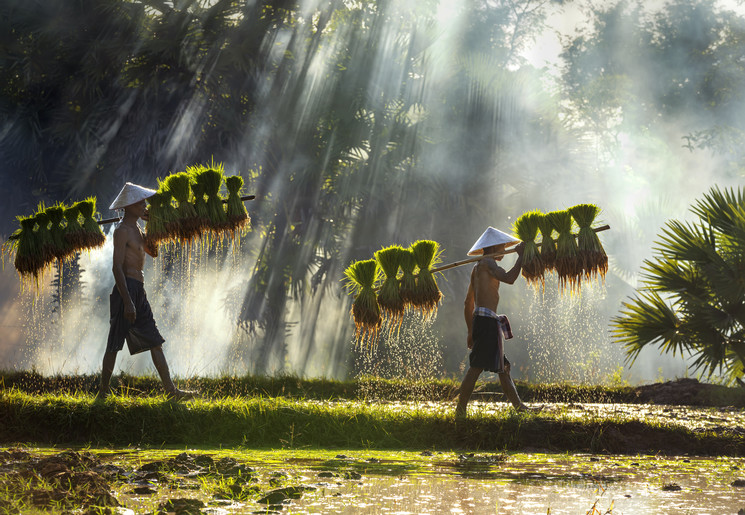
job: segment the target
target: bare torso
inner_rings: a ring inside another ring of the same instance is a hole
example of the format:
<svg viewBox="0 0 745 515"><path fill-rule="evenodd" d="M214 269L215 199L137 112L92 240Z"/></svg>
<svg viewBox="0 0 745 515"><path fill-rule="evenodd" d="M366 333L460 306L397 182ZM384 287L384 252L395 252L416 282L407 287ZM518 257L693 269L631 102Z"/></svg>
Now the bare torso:
<svg viewBox="0 0 745 515"><path fill-rule="evenodd" d="M121 260L121 267L125 276L139 281L144 283L144 277L145 247L143 235L138 225L131 225L121 222L115 230L114 234L115 250L115 266L119 257Z"/></svg>
<svg viewBox="0 0 745 515"><path fill-rule="evenodd" d="M505 273L498 266L494 259L485 258L481 260L474 267L471 274L471 287L473 291L474 307L484 307L496 312L498 307L500 297L499 292L500 282L497 278L500 272Z"/></svg>

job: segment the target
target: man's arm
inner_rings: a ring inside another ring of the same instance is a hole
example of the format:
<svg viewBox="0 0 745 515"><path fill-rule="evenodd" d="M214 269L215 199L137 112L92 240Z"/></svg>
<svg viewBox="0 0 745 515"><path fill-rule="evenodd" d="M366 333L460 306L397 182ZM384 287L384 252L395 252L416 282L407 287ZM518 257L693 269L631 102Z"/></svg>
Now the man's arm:
<svg viewBox="0 0 745 515"><path fill-rule="evenodd" d="M489 266L489 271L500 281L512 285L516 281L519 276L523 262L524 242L522 242L517 245L516 250L518 257L512 268L508 271L506 271L495 263L493 267Z"/></svg>
<svg viewBox="0 0 745 515"><path fill-rule="evenodd" d="M466 323L468 332L467 333L467 346L470 350L473 346L472 333L473 313L475 304L474 297L473 285L472 281L469 282L469 286L466 297L464 303L464 316Z"/></svg>
<svg viewBox="0 0 745 515"><path fill-rule="evenodd" d="M126 277L124 271L124 263L127 244L129 237L127 230L121 227L117 227L114 232L114 240L113 263L112 271L115 279L116 286L123 300L124 306L124 316L130 323L134 323L136 316L136 310L127 288L126 283Z"/></svg>

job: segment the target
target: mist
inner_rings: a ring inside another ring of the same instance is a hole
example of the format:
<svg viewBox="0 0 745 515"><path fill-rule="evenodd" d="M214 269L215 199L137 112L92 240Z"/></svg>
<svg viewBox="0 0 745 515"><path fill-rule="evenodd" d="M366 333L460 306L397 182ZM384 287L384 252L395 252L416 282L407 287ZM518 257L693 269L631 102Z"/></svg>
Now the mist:
<svg viewBox="0 0 745 515"><path fill-rule="evenodd" d="M488 225L510 232L515 219L525 211L563 209L578 203L595 203L603 209L599 222L612 228L600 235L611 264L604 283L583 285L581 293L559 295L555 276L538 292L521 280L502 290L500 310L509 316L515 337L505 345L516 380L603 383L624 380L634 383L691 375L688 358L645 350L631 367L609 333L609 322L640 283L640 265L652 256L654 242L667 219L689 219L688 207L712 186L738 186L742 180L740 155L715 138L715 129L732 126L743 113L739 102L722 109L706 109L697 80L716 64L687 61L685 55L667 65L679 75L679 93L671 94L650 46L669 47L643 37L646 23L675 22L684 2L660 5L600 2L518 2L512 11L507 2L387 2L328 5L302 1L297 20L248 44L263 64L231 84L220 51L193 65L209 94L198 88L169 91L168 129L156 131L128 95L109 142L80 158L85 170L47 180L53 166L33 183L51 185L39 196L4 163L0 171L14 185L1 212L3 240L14 230L14 215L30 214L37 201L75 200L94 193L101 214L126 179L154 188L156 178L212 158L246 179L245 193L257 194L257 201L247 203L253 229L240 239L162 248L160 258L146 261L145 284L172 372L178 377L256 373L342 378L374 369L354 343L351 300L341 278L345 267L385 246L432 238L442 246L442 262L459 261ZM57 304L51 282L41 292L21 291L11 262L0 274L0 368L53 374L98 373L108 332L108 297L113 288L111 226L105 247L80 256L80 285ZM432 325L416 323L398 337L381 336L380 344L397 351L391 362L402 370L411 365L436 377L460 377L467 362L463 305L471 267L459 267L437 277L444 298ZM116 373L155 374L149 356L129 356L126 348L118 357ZM713 12L732 31L745 25L743 13L722 2ZM11 159L18 137L18 113L5 124L0 150ZM244 91L251 103L212 107L226 97ZM601 17L611 29L594 43ZM226 113L244 109L237 128ZM219 135L204 128L222 124ZM250 3L239 14L249 20Z"/></svg>

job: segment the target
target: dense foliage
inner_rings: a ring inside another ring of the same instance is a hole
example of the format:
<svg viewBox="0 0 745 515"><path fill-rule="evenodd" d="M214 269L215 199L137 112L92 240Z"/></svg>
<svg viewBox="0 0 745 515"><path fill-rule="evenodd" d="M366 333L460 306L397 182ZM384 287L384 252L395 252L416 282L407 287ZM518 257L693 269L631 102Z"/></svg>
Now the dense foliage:
<svg viewBox="0 0 745 515"><path fill-rule="evenodd" d="M692 207L692 212L698 217L697 221L689 223L671 220L660 235L653 259L645 260L643 285L635 297L625 303L620 315L613 320L614 336L624 346L632 362L647 345L657 345L666 352L692 354L696 360L692 363L710 376L722 368L731 379L740 378L745 372L745 241L745 193L741 190L713 188Z"/></svg>

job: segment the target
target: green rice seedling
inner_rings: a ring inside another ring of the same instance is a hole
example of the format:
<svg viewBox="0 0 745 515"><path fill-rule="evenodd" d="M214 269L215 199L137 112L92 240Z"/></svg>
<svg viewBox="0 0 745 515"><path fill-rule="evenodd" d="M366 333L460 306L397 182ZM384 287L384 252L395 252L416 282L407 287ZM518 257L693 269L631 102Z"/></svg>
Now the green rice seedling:
<svg viewBox="0 0 745 515"><path fill-rule="evenodd" d="M85 235L85 241L84 248L91 249L103 246L105 242L105 236L100 226L94 218L96 211L96 197L90 197L86 199L78 202L76 204L83 219L82 225Z"/></svg>
<svg viewBox="0 0 745 515"><path fill-rule="evenodd" d="M233 236L236 232L240 233L247 226L250 221L247 211L243 202L240 197L240 192L244 182L243 178L237 174L226 178L225 181L228 193L226 212L228 228Z"/></svg>
<svg viewBox="0 0 745 515"><path fill-rule="evenodd" d="M39 243L40 252L38 268L40 272L47 266L53 262L55 258L55 250L54 241L50 229L50 218L43 203L39 203L35 217L37 224L37 240Z"/></svg>
<svg viewBox="0 0 745 515"><path fill-rule="evenodd" d="M66 225L64 235L65 240L68 251L68 255L72 255L85 247L86 238L84 230L79 220L80 216L79 206L76 204L73 205L66 207L64 211L64 217L66 221Z"/></svg>
<svg viewBox="0 0 745 515"><path fill-rule="evenodd" d="M176 210L178 216L179 230L179 236L183 242L190 242L201 234L202 227L202 223L196 212L194 205L190 200L191 194L190 184L192 179L190 174L186 172L179 172L168 176L166 180L168 187L177 203Z"/></svg>
<svg viewBox="0 0 745 515"><path fill-rule="evenodd" d="M587 279L593 279L599 277L604 279L608 269L608 258L596 232L590 227L600 213L600 209L597 205L591 204L578 204L568 209L579 228L577 243L579 258L582 264L582 268Z"/></svg>
<svg viewBox="0 0 745 515"><path fill-rule="evenodd" d="M175 241L180 239L180 229L179 216L175 206L173 204L173 195L164 182L159 181L159 191L162 195L161 212L166 233L168 241Z"/></svg>
<svg viewBox="0 0 745 515"><path fill-rule="evenodd" d="M528 211L516 219L514 226L514 231L518 238L525 243L523 257L522 274L525 278L527 282L537 288L545 285L544 274L544 267L540 257L538 245L535 241L540 227L540 223L544 216L540 211Z"/></svg>
<svg viewBox="0 0 745 515"><path fill-rule="evenodd" d="M411 309L415 306L416 298L416 277L414 273L416 268L416 260L410 248L401 250L400 257L400 265L402 273L400 284L400 295L404 302L407 309Z"/></svg>
<svg viewBox="0 0 745 515"><path fill-rule="evenodd" d="M442 294L431 271L432 266L436 264L439 260L439 244L431 240L419 240L411 245L411 252L417 265L419 270L415 285L413 306L420 310L426 319L432 318L436 313L439 302L442 298Z"/></svg>
<svg viewBox="0 0 745 515"><path fill-rule="evenodd" d="M344 272L353 293L356 293L351 312L355 323L357 339L363 341L366 336L373 337L377 334L382 322L381 314L374 286L379 277L378 263L373 259L353 262Z"/></svg>
<svg viewBox="0 0 745 515"><path fill-rule="evenodd" d="M582 266L578 258L578 253L577 244L572 230L573 222L571 214L568 210L561 210L559 211L554 211L548 214L558 235L556 242L557 246L556 261L556 270L558 275L560 288L562 292L569 288L570 294L579 289L582 275Z"/></svg>
<svg viewBox="0 0 745 515"><path fill-rule="evenodd" d="M223 168L221 164L212 163L210 167L206 168L196 175L196 180L197 184L201 184L203 193L206 197L206 210L210 228L214 233L219 234L227 228L227 216L223 207L222 198L219 193L223 180Z"/></svg>
<svg viewBox="0 0 745 515"><path fill-rule="evenodd" d="M148 219L145 226L145 244L151 249L157 249L160 242L169 238L169 236L166 230L163 212L164 211L163 204L165 200L164 196L161 192L157 192L147 199L148 203Z"/></svg>
<svg viewBox="0 0 745 515"><path fill-rule="evenodd" d="M40 244L35 231L36 221L32 215L27 217L17 217L21 228L17 235L16 244L16 249L14 263L16 269L21 277L22 281L32 275L36 275L40 268L40 264L43 265L40 261Z"/></svg>
<svg viewBox="0 0 745 515"><path fill-rule="evenodd" d="M551 220L549 216L544 214L538 221L539 230L541 234L540 257L542 265L544 279L545 281L545 274L555 270L556 252L556 243L553 237L554 228Z"/></svg>
<svg viewBox="0 0 745 515"><path fill-rule="evenodd" d="M375 252L375 257L380 269L384 272L385 278L378 293L378 303L388 326L390 331L399 328L402 321L405 309L405 304L400 293L398 274L400 264L401 254L404 250L401 246L393 245Z"/></svg>
<svg viewBox="0 0 745 515"><path fill-rule="evenodd" d="M46 211L49 216L51 240L53 245L53 249L52 251L55 258L62 260L68 256L68 251L64 237L65 229L63 225L65 207L62 203L58 203L46 209Z"/></svg>
<svg viewBox="0 0 745 515"><path fill-rule="evenodd" d="M207 230L210 226L210 220L207 205L205 200L203 184L196 182L196 176L195 174L191 187L194 197L194 207L200 222L200 230L203 231Z"/></svg>

